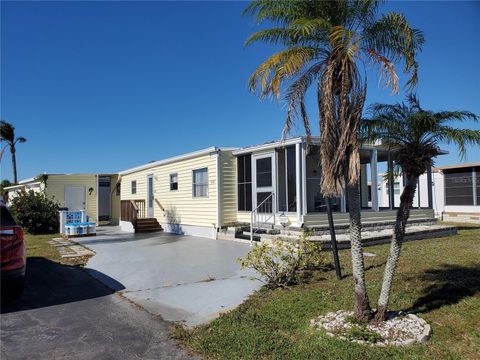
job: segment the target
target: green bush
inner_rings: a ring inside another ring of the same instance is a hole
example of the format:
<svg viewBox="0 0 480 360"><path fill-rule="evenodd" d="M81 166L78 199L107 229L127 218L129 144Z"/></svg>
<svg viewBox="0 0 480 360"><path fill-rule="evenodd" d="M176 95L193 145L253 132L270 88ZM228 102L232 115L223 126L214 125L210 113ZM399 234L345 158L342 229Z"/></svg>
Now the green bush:
<svg viewBox="0 0 480 360"><path fill-rule="evenodd" d="M15 219L20 226L29 233L36 234L58 232L59 222L58 216L59 204L53 200L48 198L44 193L40 193L29 190L28 192L24 191L20 193L12 199L12 203L10 210Z"/></svg>
<svg viewBox="0 0 480 360"><path fill-rule="evenodd" d="M262 243L257 245L242 259L237 259L243 268L252 268L258 272L261 276L260 280L266 283L269 288L286 287L299 283L300 277L300 273L304 270L311 270L324 268L326 264L326 259L320 248L316 243L309 241L307 236L303 235L297 240L291 242L280 239L275 239L272 244Z"/></svg>

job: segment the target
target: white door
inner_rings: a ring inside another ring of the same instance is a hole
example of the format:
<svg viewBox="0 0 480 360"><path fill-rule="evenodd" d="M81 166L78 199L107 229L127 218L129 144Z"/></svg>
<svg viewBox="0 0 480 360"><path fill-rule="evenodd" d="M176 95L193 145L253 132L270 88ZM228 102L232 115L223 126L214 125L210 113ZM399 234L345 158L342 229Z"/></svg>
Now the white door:
<svg viewBox="0 0 480 360"><path fill-rule="evenodd" d="M153 209L154 197L154 196L153 175L148 175L147 180L147 217L151 219L154 215Z"/></svg>
<svg viewBox="0 0 480 360"><path fill-rule="evenodd" d="M275 171L275 153L271 152L252 156L252 160L253 200L254 209L258 208L258 213L272 214L276 211L275 196L276 182ZM271 221L273 221L274 217L270 217Z"/></svg>
<svg viewBox="0 0 480 360"><path fill-rule="evenodd" d="M74 210L85 210L86 204L86 192L84 186L65 186L65 207L67 207L69 211Z"/></svg>

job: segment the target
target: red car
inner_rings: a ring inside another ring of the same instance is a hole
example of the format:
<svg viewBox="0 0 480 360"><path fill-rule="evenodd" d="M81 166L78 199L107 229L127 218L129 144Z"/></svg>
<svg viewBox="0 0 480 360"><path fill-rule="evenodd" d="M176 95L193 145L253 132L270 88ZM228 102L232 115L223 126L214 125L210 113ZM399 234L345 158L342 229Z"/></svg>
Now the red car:
<svg viewBox="0 0 480 360"><path fill-rule="evenodd" d="M24 234L22 229L16 223L4 203L0 200L0 230L1 250L0 254L1 260L1 277L2 299L16 299L20 297L23 291L26 265L26 259L24 239Z"/></svg>

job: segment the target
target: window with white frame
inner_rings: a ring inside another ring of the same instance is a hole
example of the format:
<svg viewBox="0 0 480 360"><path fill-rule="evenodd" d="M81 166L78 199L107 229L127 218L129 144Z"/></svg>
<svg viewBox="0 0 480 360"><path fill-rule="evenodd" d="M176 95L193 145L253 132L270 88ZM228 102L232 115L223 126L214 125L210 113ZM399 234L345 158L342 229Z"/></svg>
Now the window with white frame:
<svg viewBox="0 0 480 360"><path fill-rule="evenodd" d="M193 197L207 197L208 195L208 168L201 168L203 169L199 169L193 170L193 186L192 190L193 194Z"/></svg>
<svg viewBox="0 0 480 360"><path fill-rule="evenodd" d="M137 193L137 184L136 180L132 180L134 181L131 181L131 193L132 195Z"/></svg>
<svg viewBox="0 0 480 360"><path fill-rule="evenodd" d="M170 174L170 191L173 191L178 190L178 174L176 173L172 173L174 174Z"/></svg>

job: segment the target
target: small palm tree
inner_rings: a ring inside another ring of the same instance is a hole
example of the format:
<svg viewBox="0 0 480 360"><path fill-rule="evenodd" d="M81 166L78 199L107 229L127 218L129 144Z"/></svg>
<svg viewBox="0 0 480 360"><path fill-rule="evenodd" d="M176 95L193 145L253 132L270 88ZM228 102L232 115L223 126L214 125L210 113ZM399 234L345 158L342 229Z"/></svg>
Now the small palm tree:
<svg viewBox="0 0 480 360"><path fill-rule="evenodd" d="M270 95L279 98L282 91L288 106L284 134L288 133L296 116L302 120L309 140L310 124L304 100L308 89L311 85L315 86L320 117L320 150L322 171L321 188L323 195L327 197L340 195L346 185L349 204L353 278L355 286L354 309L355 316L360 319L368 319L371 313L365 283L363 251L361 241L360 198L358 178L360 164L357 133L366 95L366 79L363 79L359 67L366 63L378 65L385 76L387 86L391 86L395 93L398 89L398 78L394 63L404 61L404 70L411 75L407 85L416 85L418 65L414 57L425 40L419 30L412 29L403 15L394 12L378 15L379 1L339 0L335 1L311 0L286 1L258 0L250 2L244 13L253 15L259 23L274 24L275 27L256 32L247 39L247 45L260 41L282 46L284 49L272 55L256 69L249 80L250 88L253 92L259 91L262 98Z"/></svg>
<svg viewBox="0 0 480 360"><path fill-rule="evenodd" d="M7 122L2 120L0 123L0 140L5 141L10 148L10 150L12 157L13 179L13 183L17 185L17 176L16 155L16 143L23 143L27 140L23 137L15 137L15 129L13 125Z"/></svg>
<svg viewBox="0 0 480 360"><path fill-rule="evenodd" d="M405 103L399 103L394 105L380 104L375 104L370 107L371 119L364 119L361 127L368 140L381 139L384 144L394 151L394 159L406 177L406 185L401 195L394 228L389 255L386 266L376 314L375 321L384 321L387 310L393 279L399 258L406 225L409 216L418 182L419 177L433 165L435 157L440 154L440 144L444 142L456 144L462 157L466 154L465 145L470 144L480 145L480 130L460 129L448 125L453 121L478 120L476 115L467 111L447 111L435 112L422 109L416 96L410 95Z"/></svg>

